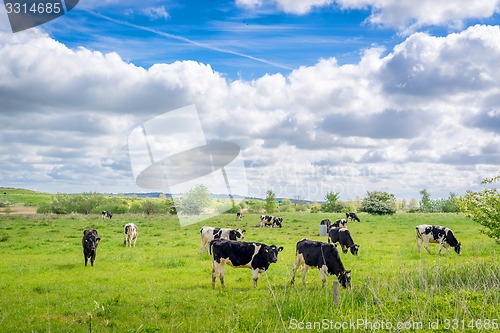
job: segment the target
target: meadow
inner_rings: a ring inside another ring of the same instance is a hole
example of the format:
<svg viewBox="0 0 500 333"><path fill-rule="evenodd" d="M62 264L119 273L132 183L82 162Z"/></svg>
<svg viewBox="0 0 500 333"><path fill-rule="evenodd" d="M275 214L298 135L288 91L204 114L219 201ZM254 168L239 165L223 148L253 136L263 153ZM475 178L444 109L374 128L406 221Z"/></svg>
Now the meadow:
<svg viewBox="0 0 500 333"><path fill-rule="evenodd" d="M344 266L352 271L352 288L347 290L340 287L338 305L334 302L332 288L335 277L329 277L328 285L322 289L318 270L308 270L307 285L303 286L298 271L295 285L289 285L296 242L303 238L327 241L326 237L319 237L319 223L323 218L338 219L342 214L283 213L284 228L256 228L258 215L245 214L242 221L236 221L234 215L225 214L198 224L181 227L174 216L115 215L110 221L95 215L22 215L0 214L0 289L0 332L321 332L342 331L347 332L392 331L429 332L495 330L500 324L499 246L479 232L480 226L457 214L397 214L390 216L374 216L360 213L361 223L349 222L349 228L356 243L361 245L358 256L340 253ZM227 288L222 289L218 281L214 291L211 286L211 260L208 254L199 255L199 230L204 225L246 229L245 240L285 246L278 259L260 278L256 289L252 288L251 270L226 267L225 278ZM450 227L463 245L461 257L452 250L437 255L438 245L430 244L431 254L416 251L415 225L425 223ZM97 229L101 238L94 267L84 265L81 241L83 230L92 227ZM125 248L123 242L123 225L129 222L135 223L140 230L136 248Z"/></svg>

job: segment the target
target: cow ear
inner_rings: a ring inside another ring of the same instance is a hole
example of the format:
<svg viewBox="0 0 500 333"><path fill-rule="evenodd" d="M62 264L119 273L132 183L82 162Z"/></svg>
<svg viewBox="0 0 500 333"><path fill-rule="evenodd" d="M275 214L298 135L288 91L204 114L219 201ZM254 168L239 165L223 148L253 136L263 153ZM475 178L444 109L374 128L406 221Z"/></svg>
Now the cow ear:
<svg viewBox="0 0 500 333"><path fill-rule="evenodd" d="M278 249L278 253L279 252L283 251L284 247L282 246L281 245Z"/></svg>
<svg viewBox="0 0 500 333"><path fill-rule="evenodd" d="M347 274L351 273L351 270L348 270L344 272Z"/></svg>
<svg viewBox="0 0 500 333"><path fill-rule="evenodd" d="M243 233L247 232L245 231L247 230L242 230Z"/></svg>
<svg viewBox="0 0 500 333"><path fill-rule="evenodd" d="M100 241L102 239L99 237L98 236L97 241Z"/></svg>

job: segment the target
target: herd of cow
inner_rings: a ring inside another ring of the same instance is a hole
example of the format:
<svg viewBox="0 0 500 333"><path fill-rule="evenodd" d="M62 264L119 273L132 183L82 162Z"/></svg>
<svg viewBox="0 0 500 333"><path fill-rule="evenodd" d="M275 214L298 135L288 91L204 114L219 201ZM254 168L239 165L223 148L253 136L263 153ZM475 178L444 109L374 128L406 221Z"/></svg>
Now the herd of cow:
<svg viewBox="0 0 500 333"><path fill-rule="evenodd" d="M263 243L243 241L245 230L224 228L217 228L205 226L200 229L201 242L199 252L200 256L206 249L213 258L212 265L212 287L215 288L217 276L224 288L224 268L226 264L236 268L248 268L252 269L253 286L256 287L260 273L267 271L271 263L277 262L278 255L284 248L273 244L269 246ZM295 260L292 269L292 277L290 283L294 283L297 269L301 266L302 278L302 284L306 283L306 273L309 268L315 268L319 269L321 280L324 287L328 275L335 275L342 287L349 288L351 280L351 271L345 269L336 246L340 245L344 254L349 251L354 255L358 255L359 245L355 244L347 227L349 219L361 222L356 213L346 213L346 218L338 220L333 223L328 219L321 220L320 225L326 225L328 236L328 243L306 239L299 240L296 245ZM416 225L417 247L420 252L422 243L429 253L428 243L439 243L439 254L443 247L448 248L452 246L457 254L461 255L461 244L456 238L452 230L441 226L425 225ZM82 242L85 262L86 267L89 258L93 267L97 248L100 239L95 229L89 229L84 231ZM129 223L124 226L124 243L126 247L135 245L138 234L138 228L134 223ZM258 227L283 227L283 219L275 216L262 215ZM110 212L103 212L103 216L111 218ZM238 212L237 219L241 219L242 215Z"/></svg>

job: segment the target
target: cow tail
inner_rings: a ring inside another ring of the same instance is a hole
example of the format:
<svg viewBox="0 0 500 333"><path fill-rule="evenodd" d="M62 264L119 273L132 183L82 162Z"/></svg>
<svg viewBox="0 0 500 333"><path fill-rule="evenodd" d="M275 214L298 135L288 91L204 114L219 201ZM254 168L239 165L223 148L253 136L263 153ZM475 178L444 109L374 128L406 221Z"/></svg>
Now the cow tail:
<svg viewBox="0 0 500 333"><path fill-rule="evenodd" d="M211 257L212 255L212 249L213 243L215 240L216 239L212 240L211 239L209 246L209 253Z"/></svg>

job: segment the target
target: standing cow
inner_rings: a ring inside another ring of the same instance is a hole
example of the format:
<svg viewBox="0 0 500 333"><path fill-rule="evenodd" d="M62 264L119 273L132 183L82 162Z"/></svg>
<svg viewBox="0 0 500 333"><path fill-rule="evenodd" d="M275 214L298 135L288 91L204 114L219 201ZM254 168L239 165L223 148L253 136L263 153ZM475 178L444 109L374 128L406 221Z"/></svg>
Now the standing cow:
<svg viewBox="0 0 500 333"><path fill-rule="evenodd" d="M212 287L215 288L216 280L218 275L222 287L225 287L224 280L224 268L226 263L235 268L248 268L252 269L253 285L255 289L259 277L259 273L266 271L269 267L271 263L277 262L278 257L278 253L282 251L284 247L277 247L275 244L268 246L262 243L240 242L223 239L216 239L210 242L210 254L213 253L212 274Z"/></svg>
<svg viewBox="0 0 500 333"><path fill-rule="evenodd" d="M358 216L357 217L356 213L352 212L346 212L346 220L349 220L349 218L352 220L357 220L355 221L360 222L360 220Z"/></svg>
<svg viewBox="0 0 500 333"><path fill-rule="evenodd" d="M95 259L96 255L96 250L99 242L101 238L98 237L98 232L94 229L90 228L92 229L85 230L83 233L82 243L85 262L85 266L87 266L88 259L90 258L91 266L95 265L94 264Z"/></svg>
<svg viewBox="0 0 500 333"><path fill-rule="evenodd" d="M301 239L296 246L296 258L292 270L292 277L290 283L293 284L295 280L295 275L298 268L303 264L302 270L302 283L306 285L306 276L308 268L310 267L319 269L323 287L326 283L327 275L336 275L338 280L343 287L346 288L350 287L350 283L351 279L350 270L345 270L337 250L334 245L317 241L306 239Z"/></svg>
<svg viewBox="0 0 500 333"><path fill-rule="evenodd" d="M129 223L124 226L124 243L127 247L132 246L132 241L135 248L137 238L138 236L138 229L136 225L132 223Z"/></svg>
<svg viewBox="0 0 500 333"><path fill-rule="evenodd" d="M452 230L441 226L425 225L416 225L417 245L419 252L423 242L424 246L428 253L430 253L428 246L429 242L432 243L439 243L439 248L438 253L439 255L443 246L449 251L449 247L452 246L457 254L461 255L461 244L456 238Z"/></svg>
<svg viewBox="0 0 500 333"><path fill-rule="evenodd" d="M331 225L332 229L333 227L340 228L347 228L348 221L345 219L341 219L337 220L332 224Z"/></svg>
<svg viewBox="0 0 500 333"><path fill-rule="evenodd" d="M359 245L354 243L349 230L345 228L332 227L329 231L328 236L328 242L334 243L332 244L339 243L342 249L343 253L347 253L349 249L353 255L358 255Z"/></svg>
<svg viewBox="0 0 500 333"><path fill-rule="evenodd" d="M244 239L244 234L245 230L237 229L236 230L227 228L216 228L205 226L200 229L201 240L199 254L202 255L204 247L209 251L208 247L211 241L215 239L242 240Z"/></svg>
<svg viewBox="0 0 500 333"><path fill-rule="evenodd" d="M327 228L327 232L331 227L331 221L328 219L323 219L320 223L320 225L326 225Z"/></svg>
<svg viewBox="0 0 500 333"><path fill-rule="evenodd" d="M112 218L112 214L108 211L102 211L102 213L101 214L103 219L107 218L111 219Z"/></svg>
<svg viewBox="0 0 500 333"><path fill-rule="evenodd" d="M260 227L269 226L274 228L276 226L280 228L282 228L283 218L272 216L265 215L261 215L259 224L256 226Z"/></svg>

